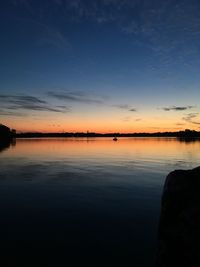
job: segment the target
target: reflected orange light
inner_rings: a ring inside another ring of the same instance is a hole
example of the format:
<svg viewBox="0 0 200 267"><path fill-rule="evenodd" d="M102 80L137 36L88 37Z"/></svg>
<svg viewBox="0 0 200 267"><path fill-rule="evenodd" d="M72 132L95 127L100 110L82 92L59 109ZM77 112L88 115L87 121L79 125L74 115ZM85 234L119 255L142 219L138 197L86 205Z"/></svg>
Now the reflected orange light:
<svg viewBox="0 0 200 267"><path fill-rule="evenodd" d="M83 138L79 139L75 138L45 138L39 139L17 139L16 146L4 152L16 157L31 158L47 160L56 159L66 159L75 158L83 160L86 158L104 158L112 156L112 158L128 157L133 158L145 157L150 158L162 157L166 158L167 157L171 158L171 155L177 155L181 153L185 153L187 149L187 144L179 142L176 138L119 138L117 142L113 142L112 138ZM198 152L200 148L200 143L194 145L193 153Z"/></svg>

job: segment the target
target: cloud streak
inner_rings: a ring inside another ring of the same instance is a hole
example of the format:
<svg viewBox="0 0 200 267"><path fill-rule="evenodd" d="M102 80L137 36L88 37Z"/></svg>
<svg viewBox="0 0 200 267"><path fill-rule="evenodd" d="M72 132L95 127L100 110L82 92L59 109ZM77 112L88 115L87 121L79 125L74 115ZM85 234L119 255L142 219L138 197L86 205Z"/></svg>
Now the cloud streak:
<svg viewBox="0 0 200 267"><path fill-rule="evenodd" d="M65 113L71 110L69 109L71 108L64 106L55 106L48 103L48 102L34 96L26 95L2 95L1 93L0 97L0 101L1 107L0 114L3 115L13 115L14 112L16 117L17 116L23 116L25 112L21 113L15 111L24 111L28 110L35 111L44 111L61 113Z"/></svg>
<svg viewBox="0 0 200 267"><path fill-rule="evenodd" d="M48 92L48 96L49 96L56 99L69 102L75 102L89 104L103 104L103 100L98 98L93 98L93 97L82 92L63 92L59 93L55 92Z"/></svg>
<svg viewBox="0 0 200 267"><path fill-rule="evenodd" d="M26 116L26 113L22 113L14 111L13 112L11 111L7 111L3 109L0 109L0 116L11 116L18 117L22 117Z"/></svg>
<svg viewBox="0 0 200 267"><path fill-rule="evenodd" d="M183 120L192 124L199 125L200 125L200 121L193 120L196 119L198 117L199 113L188 113L190 114L186 114L186 116L182 118Z"/></svg>
<svg viewBox="0 0 200 267"><path fill-rule="evenodd" d="M137 110L137 109L130 106L131 105L123 104L118 104L116 105L112 105L115 107L120 109L125 110L132 112L136 112Z"/></svg>
<svg viewBox="0 0 200 267"><path fill-rule="evenodd" d="M162 110L167 111L182 111L194 108L194 106L172 106L168 107L165 107L161 108Z"/></svg>
<svg viewBox="0 0 200 267"><path fill-rule="evenodd" d="M184 126L186 124L182 123L176 123L177 126Z"/></svg>

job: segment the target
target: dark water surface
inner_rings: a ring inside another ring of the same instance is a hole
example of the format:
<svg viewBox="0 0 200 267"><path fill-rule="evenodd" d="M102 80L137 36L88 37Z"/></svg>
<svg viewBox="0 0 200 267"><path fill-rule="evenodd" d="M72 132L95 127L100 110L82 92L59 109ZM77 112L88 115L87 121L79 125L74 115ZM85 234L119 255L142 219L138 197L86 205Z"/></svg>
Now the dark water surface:
<svg viewBox="0 0 200 267"><path fill-rule="evenodd" d="M198 166L200 157L200 142L180 142L174 138L124 138L114 142L111 138L53 139L19 139L13 144L0 147L0 249L1 253L0 266L145 266L149 267L154 265L156 246L157 229L160 209L160 199L165 178L169 171L180 168L186 169Z"/></svg>

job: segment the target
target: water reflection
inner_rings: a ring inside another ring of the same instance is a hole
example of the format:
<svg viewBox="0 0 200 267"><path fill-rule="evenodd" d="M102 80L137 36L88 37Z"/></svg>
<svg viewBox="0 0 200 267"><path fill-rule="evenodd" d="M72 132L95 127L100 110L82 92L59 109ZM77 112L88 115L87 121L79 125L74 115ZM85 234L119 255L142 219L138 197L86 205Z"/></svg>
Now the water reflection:
<svg viewBox="0 0 200 267"><path fill-rule="evenodd" d="M16 144L11 150L11 144L7 144L4 153L0 154L1 163L0 174L0 246L2 254L7 262L3 266L31 266L30 259L35 259L33 266L147 266L154 266L157 228L160 208L160 199L166 174L176 168L191 168L198 165L199 158L200 142L187 144L178 141L174 138L119 138L118 142L113 142L112 138L45 138L43 139L17 139Z"/></svg>
<svg viewBox="0 0 200 267"><path fill-rule="evenodd" d="M190 157L189 161L196 161L199 153L200 145L199 139L191 140L178 140L175 138L120 138L117 142L113 142L112 138L37 138L31 139L17 139L15 148L11 150L6 150L6 156L14 158L27 158L38 162L55 161L59 162L69 160L74 161L78 164L82 162L86 162L90 164L95 162L100 163L104 163L106 167L112 162L123 163L127 164L127 162L139 162L143 161L156 163L170 161L188 161L188 153ZM9 142L4 144L5 148L9 148L10 144Z"/></svg>
<svg viewBox="0 0 200 267"><path fill-rule="evenodd" d="M179 142L192 143L196 142L200 142L200 138L192 137L177 137L177 139Z"/></svg>
<svg viewBox="0 0 200 267"><path fill-rule="evenodd" d="M9 148L11 147L9 146L15 146L16 144L16 140L15 139L11 139L7 138L9 139L0 139L0 153Z"/></svg>

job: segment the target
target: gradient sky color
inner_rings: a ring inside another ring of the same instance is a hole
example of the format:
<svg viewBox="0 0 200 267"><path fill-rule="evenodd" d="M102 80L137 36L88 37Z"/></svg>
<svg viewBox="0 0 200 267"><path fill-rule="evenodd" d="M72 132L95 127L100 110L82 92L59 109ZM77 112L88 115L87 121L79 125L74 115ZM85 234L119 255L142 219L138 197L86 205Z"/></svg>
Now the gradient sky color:
<svg viewBox="0 0 200 267"><path fill-rule="evenodd" d="M1 62L0 67L0 122L20 131L42 131L46 132L81 131L110 132L141 132L174 131L190 128L196 130L200 130L200 78L199 74L200 66L200 2L196 0L183 0L179 1L171 0L90 0L2 0L0 11L0 28L1 32L0 53Z"/></svg>

